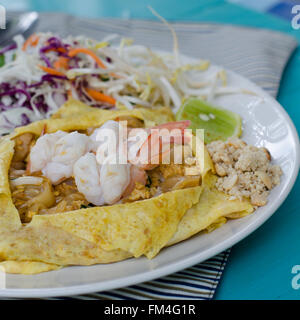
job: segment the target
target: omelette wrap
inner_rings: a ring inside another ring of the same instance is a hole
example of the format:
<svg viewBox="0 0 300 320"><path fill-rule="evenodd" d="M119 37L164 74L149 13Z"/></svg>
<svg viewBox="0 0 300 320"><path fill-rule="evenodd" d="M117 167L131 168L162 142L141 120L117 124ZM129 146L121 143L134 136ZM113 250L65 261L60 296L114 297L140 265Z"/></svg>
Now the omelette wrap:
<svg viewBox="0 0 300 320"><path fill-rule="evenodd" d="M112 193L117 192L103 187L102 195L95 198L96 185L87 190L86 184L91 181L83 176L92 166L85 166L84 159L94 164L96 157L90 150L85 150L79 159L74 163L68 177L61 178L60 171L64 173L70 170L67 163L53 168L54 159L49 166L39 167L36 157L50 152L51 145L37 151L41 141L59 134L59 139L67 139L70 134L77 135L76 152L80 149L80 139L86 139L107 123L114 125L121 121L127 121L130 128L146 128L164 126L169 123L175 123L171 109L162 107L154 109L137 108L132 110L99 110L72 99L63 105L51 118L35 122L23 127L16 128L13 133L1 138L0 147L0 262L7 272L29 274L53 270L70 265L86 265L117 262L128 258L145 256L150 259L154 258L162 248L182 241L202 231L211 231L226 222L227 218L238 218L253 212L253 208L249 201L234 199L215 188L215 179L214 166L204 143L200 144L202 159L189 165L161 164L147 170L140 166L134 170L144 175L129 187L129 182L122 190L122 195L112 200ZM127 173L131 178L132 168L138 167L131 165ZM195 157L195 150L192 145L191 152Z"/></svg>

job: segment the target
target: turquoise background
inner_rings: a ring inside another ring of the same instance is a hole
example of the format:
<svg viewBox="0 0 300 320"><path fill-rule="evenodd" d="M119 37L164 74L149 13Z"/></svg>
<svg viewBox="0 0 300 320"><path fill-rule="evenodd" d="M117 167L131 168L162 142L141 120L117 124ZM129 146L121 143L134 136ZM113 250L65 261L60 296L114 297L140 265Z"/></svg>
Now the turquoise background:
<svg viewBox="0 0 300 320"><path fill-rule="evenodd" d="M294 265L300 265L300 206L299 202L300 188L300 180L298 176L295 186L286 200L277 212L260 228L238 244L233 247L223 276L214 299L300 299L300 290L294 290L291 285L293 276L291 270ZM288 33L300 40L300 30L293 30L290 23L270 15L255 12L229 3L221 0L187 0L183 1L167 0L150 0L146 1L136 0L119 1L115 0L53 0L49 1L41 0L8 0L0 2L6 9L48 11L57 11L89 17L113 17L154 19L152 15L147 8L148 3L163 16L169 20L198 21L209 21L267 28ZM292 57L285 71L281 84L278 100L284 107L292 119L299 132L300 128L300 52L298 48Z"/></svg>

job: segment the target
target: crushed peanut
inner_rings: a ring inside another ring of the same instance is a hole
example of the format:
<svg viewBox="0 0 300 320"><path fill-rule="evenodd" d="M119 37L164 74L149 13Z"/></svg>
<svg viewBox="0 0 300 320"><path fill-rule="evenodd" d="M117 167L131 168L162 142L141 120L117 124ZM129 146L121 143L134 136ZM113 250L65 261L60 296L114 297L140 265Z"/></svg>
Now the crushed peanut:
<svg viewBox="0 0 300 320"><path fill-rule="evenodd" d="M253 206L262 206L267 203L267 199L270 190L280 183L280 178L282 171L280 167L270 163L271 157L268 149L248 145L243 141L237 138L229 138L226 142L220 141L215 141L207 145L208 150L214 163L217 175L219 176L216 185L217 189L239 199L245 198L249 198Z"/></svg>

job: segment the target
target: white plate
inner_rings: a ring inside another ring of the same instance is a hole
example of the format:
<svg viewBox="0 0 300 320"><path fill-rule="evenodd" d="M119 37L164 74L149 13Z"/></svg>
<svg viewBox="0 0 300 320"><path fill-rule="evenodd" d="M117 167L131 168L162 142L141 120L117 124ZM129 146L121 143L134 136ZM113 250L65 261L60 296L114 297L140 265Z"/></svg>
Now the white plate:
<svg viewBox="0 0 300 320"><path fill-rule="evenodd" d="M144 258L126 260L121 262L106 265L80 266L67 267L57 271L53 271L35 275L16 275L8 274L6 278L6 290L0 290L0 297L38 297L75 295L118 288L131 285L167 275L183 269L210 258L237 243L259 227L273 214L286 198L294 183L299 170L299 139L295 128L290 118L281 106L269 95L250 81L234 73L229 71L228 76L229 84L247 89L255 92L258 96L241 94L224 96L218 99L217 103L241 115L244 121L243 139L248 143L258 146L264 146L270 150L274 162L280 165L284 173L279 186L272 190L267 205L259 209L253 214L244 218L230 221L220 228L209 234L199 234L181 243L162 250L158 256L151 261ZM194 59L188 59L190 63ZM212 69L218 68L213 65Z"/></svg>

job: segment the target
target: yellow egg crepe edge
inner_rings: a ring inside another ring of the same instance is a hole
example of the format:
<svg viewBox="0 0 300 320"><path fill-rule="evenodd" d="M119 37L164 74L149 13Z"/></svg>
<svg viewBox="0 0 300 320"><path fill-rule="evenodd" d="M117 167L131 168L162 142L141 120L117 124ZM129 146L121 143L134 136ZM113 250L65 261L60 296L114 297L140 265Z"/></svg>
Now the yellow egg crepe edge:
<svg viewBox="0 0 300 320"><path fill-rule="evenodd" d="M207 228L220 218L234 214L235 216L248 214L254 210L248 202L239 200L231 201L229 197L217 191L210 185L205 177L208 173L214 171L213 165L205 146L203 145L205 160L201 168L203 186L168 192L151 199L125 204L103 207L97 207L50 215L36 215L27 226L22 226L18 213L12 202L8 179L8 172L14 149L14 143L12 139L21 134L29 132L39 135L45 130L49 133L59 130L83 130L89 127L99 126L108 120L123 116L132 116L145 121L146 126L175 120L170 109L162 107L155 110L142 108L116 111L95 109L75 100L71 99L49 119L38 121L27 126L18 128L11 134L0 140L0 209L0 259L1 263L7 266L7 272L30 274L46 271L56 267L70 265L88 265L98 263L108 263L123 260L133 256L138 257L144 254L149 258L153 258L164 246L173 244L188 238L198 232Z"/></svg>

